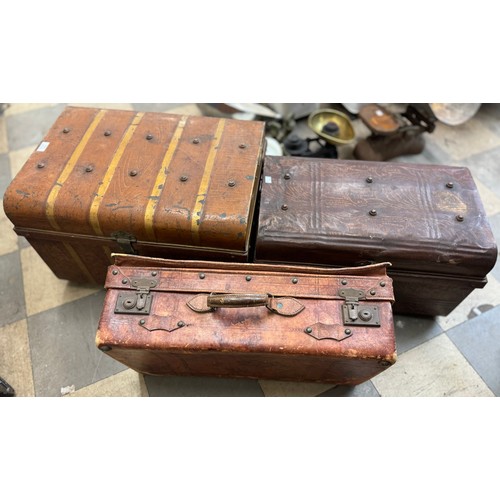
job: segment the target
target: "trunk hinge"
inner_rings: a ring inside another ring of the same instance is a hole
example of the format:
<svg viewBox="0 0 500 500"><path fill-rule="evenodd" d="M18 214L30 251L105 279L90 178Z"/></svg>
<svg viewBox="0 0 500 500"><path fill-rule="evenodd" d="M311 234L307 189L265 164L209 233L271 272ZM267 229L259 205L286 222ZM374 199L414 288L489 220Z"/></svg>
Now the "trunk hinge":
<svg viewBox="0 0 500 500"><path fill-rule="evenodd" d="M110 234L111 238L117 242L121 249L123 253L135 255L137 254L137 252L131 243L135 243L137 241L136 237L129 233L122 231L117 231Z"/></svg>
<svg viewBox="0 0 500 500"><path fill-rule="evenodd" d="M132 279L130 282L132 287L138 289L134 292L125 292L119 293L114 312L118 314L135 314L148 315L150 312L152 297L150 293L150 289L156 287L158 283L157 280L148 278L141 278L137 279Z"/></svg>
<svg viewBox="0 0 500 500"><path fill-rule="evenodd" d="M365 291L347 288L339 291L339 295L345 299L345 303L342 307L344 325L348 325L357 324L363 326L380 326L379 311L378 306L361 305L358 301L366 299Z"/></svg>

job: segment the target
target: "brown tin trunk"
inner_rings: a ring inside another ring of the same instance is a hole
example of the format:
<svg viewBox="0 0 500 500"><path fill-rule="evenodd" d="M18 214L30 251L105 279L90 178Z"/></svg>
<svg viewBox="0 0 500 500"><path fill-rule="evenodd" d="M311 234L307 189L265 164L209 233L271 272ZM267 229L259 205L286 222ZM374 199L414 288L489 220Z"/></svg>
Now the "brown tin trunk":
<svg viewBox="0 0 500 500"><path fill-rule="evenodd" d="M352 266L388 261L392 263L389 274L393 279L396 301L394 307L396 313L432 315L447 315L474 289L485 287L487 274L493 267L497 257L497 247L474 182L468 168L443 166L279 157L265 157L254 262L339 266Z"/></svg>
<svg viewBox="0 0 500 500"><path fill-rule="evenodd" d="M17 233L26 237L58 277L76 281L103 283L112 252L125 252L173 258L248 261L251 225L260 175L264 143L264 123L161 113L141 113L90 108L68 107L59 117L8 188L4 198L5 212L14 224Z"/></svg>
<svg viewBox="0 0 500 500"><path fill-rule="evenodd" d="M363 267L333 270L300 266L284 266L191 261L177 261L120 255L109 269L106 282L107 294L96 337L97 346L116 360L140 372L155 375L193 375L324 382L349 385L358 384L378 374L397 361L391 304L394 300L391 279L386 276L387 263Z"/></svg>

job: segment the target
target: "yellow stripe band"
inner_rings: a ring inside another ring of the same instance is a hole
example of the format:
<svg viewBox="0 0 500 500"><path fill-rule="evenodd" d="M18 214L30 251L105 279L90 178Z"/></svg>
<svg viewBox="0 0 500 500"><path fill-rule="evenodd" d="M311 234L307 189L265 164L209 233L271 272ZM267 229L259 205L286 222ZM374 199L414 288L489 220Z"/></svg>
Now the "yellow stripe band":
<svg viewBox="0 0 500 500"><path fill-rule="evenodd" d="M192 239L194 244L200 244L199 227L203 209L203 205L205 201L208 189L208 187L217 152L222 136L223 131L225 124L225 120L221 119L218 124L207 159L203 175L196 200L192 215L191 224Z"/></svg>
<svg viewBox="0 0 500 500"><path fill-rule="evenodd" d="M93 133L106 112L106 110L100 110L94 118L84 135L78 144L49 194L46 205L46 215L49 222L54 229L61 230L55 219L55 201L63 184L67 179L73 170L83 151Z"/></svg>
<svg viewBox="0 0 500 500"><path fill-rule="evenodd" d="M90 273L88 269L80 258L76 251L74 249L69 243L65 242L64 241L64 245L66 249L79 268L86 277L89 282L96 285L96 281Z"/></svg>
<svg viewBox="0 0 500 500"><path fill-rule="evenodd" d="M188 115L183 115L180 120L174 132L168 148L162 161L161 168L156 178L154 186L146 208L144 220L145 222L145 229L148 237L153 241L156 240L153 225L153 220L155 211L159 201L159 197L163 189L166 179L169 167L179 142L188 118Z"/></svg>
<svg viewBox="0 0 500 500"><path fill-rule="evenodd" d="M98 210L105 194L110 184L118 164L124 152L127 145L131 139L135 130L143 117L144 113L137 113L131 124L127 129L114 155L95 196L91 204L89 220L96 235L103 235L98 219Z"/></svg>

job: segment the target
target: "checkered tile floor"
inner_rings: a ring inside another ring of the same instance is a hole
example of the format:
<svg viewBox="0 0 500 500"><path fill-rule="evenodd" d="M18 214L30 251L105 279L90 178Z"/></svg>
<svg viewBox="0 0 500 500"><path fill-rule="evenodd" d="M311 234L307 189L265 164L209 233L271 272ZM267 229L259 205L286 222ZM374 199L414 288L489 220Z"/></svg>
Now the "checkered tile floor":
<svg viewBox="0 0 500 500"><path fill-rule="evenodd" d="M14 388L18 396L360 396L500 396L500 262L490 274L486 288L475 291L447 317L426 318L406 316L395 316L396 338L399 357L396 364L368 382L353 388L337 387L321 384L182 377L145 377L114 361L95 347L94 340L105 291L95 287L79 286L56 278L24 239L16 236L2 210L0 217L0 376ZM478 114L462 126L449 127L440 123L432 134L426 136L426 148L422 154L398 159L407 162L444 164L469 167L475 179L496 239L500 240L500 105L482 105ZM0 116L0 188L3 197L5 189L63 109L64 104L10 104ZM196 105L148 104L88 105L97 107L201 114ZM340 157L352 158L350 148L339 149ZM361 122L355 121L358 132L364 133Z"/></svg>

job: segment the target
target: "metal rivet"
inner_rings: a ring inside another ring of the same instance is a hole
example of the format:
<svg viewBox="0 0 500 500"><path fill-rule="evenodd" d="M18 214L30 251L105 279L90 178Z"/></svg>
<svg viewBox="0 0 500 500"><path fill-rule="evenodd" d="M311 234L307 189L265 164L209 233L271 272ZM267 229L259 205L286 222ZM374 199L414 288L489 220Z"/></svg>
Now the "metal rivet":
<svg viewBox="0 0 500 500"><path fill-rule="evenodd" d="M201 279L205 279L205 274L203 273L199 273L199 278Z"/></svg>
<svg viewBox="0 0 500 500"><path fill-rule="evenodd" d="M184 175L180 177L180 181L182 182L186 182L188 179L188 177Z"/></svg>
<svg viewBox="0 0 500 500"><path fill-rule="evenodd" d="M102 345L104 346L99 346L99 349L102 351L106 352L111 350L111 347L106 345Z"/></svg>
<svg viewBox="0 0 500 500"><path fill-rule="evenodd" d="M367 183L371 183L373 182L373 178L371 177L367 177L366 180Z"/></svg>
<svg viewBox="0 0 500 500"><path fill-rule="evenodd" d="M136 170L132 170L129 172L129 176L133 177L137 175L138 173L138 171Z"/></svg>
<svg viewBox="0 0 500 500"><path fill-rule="evenodd" d="M384 281L382 281L378 284L382 287L385 287L386 286L386 282Z"/></svg>
<svg viewBox="0 0 500 500"><path fill-rule="evenodd" d="M112 272L113 275L117 275L118 274L118 270L114 269Z"/></svg>
<svg viewBox="0 0 500 500"><path fill-rule="evenodd" d="M462 215L457 215L456 218L456 220L460 222L464 221L464 216Z"/></svg>
<svg viewBox="0 0 500 500"><path fill-rule="evenodd" d="M342 285L347 285L347 280L343 279L341 282Z"/></svg>
<svg viewBox="0 0 500 500"><path fill-rule="evenodd" d="M151 274L153 276L157 276L158 272L157 274L157 271L152 271Z"/></svg>
<svg viewBox="0 0 500 500"><path fill-rule="evenodd" d="M92 167L94 166L90 166L90 165L86 167L85 170L87 172L92 172L94 168Z"/></svg>
<svg viewBox="0 0 500 500"><path fill-rule="evenodd" d="M251 281L252 277L247 275L245 278L247 282Z"/></svg>
<svg viewBox="0 0 500 500"><path fill-rule="evenodd" d="M451 188L455 187L454 186L453 182L448 182L446 185L446 187L451 189Z"/></svg>
<svg viewBox="0 0 500 500"><path fill-rule="evenodd" d="M288 205L284 204L281 206L281 209L285 211L288 210Z"/></svg>
<svg viewBox="0 0 500 500"><path fill-rule="evenodd" d="M372 295L372 296L376 295L376 291L374 290L370 290L370 295Z"/></svg>
<svg viewBox="0 0 500 500"><path fill-rule="evenodd" d="M195 144L199 144L200 142L201 141L197 138L196 138L192 140L192 143Z"/></svg>
<svg viewBox="0 0 500 500"><path fill-rule="evenodd" d="M291 177L290 173L285 173L284 175L284 179L287 180L289 180Z"/></svg>
<svg viewBox="0 0 500 500"><path fill-rule="evenodd" d="M294 278L291 280L293 284L297 284L298 283L298 279L296 278Z"/></svg>
<svg viewBox="0 0 500 500"><path fill-rule="evenodd" d="M178 327L184 327L185 325L186 324L182 321L179 321L177 324Z"/></svg>
<svg viewBox="0 0 500 500"><path fill-rule="evenodd" d="M45 167L45 164L43 163L38 163L37 166L37 168L41 169Z"/></svg>
<svg viewBox="0 0 500 500"><path fill-rule="evenodd" d="M378 215L377 214L377 211L375 209L371 209L369 212L369 215L374 216Z"/></svg>
<svg viewBox="0 0 500 500"><path fill-rule="evenodd" d="M110 130L106 130L104 133L104 136L109 136L111 135L111 131Z"/></svg>
<svg viewBox="0 0 500 500"><path fill-rule="evenodd" d="M145 324L145 320L143 319L142 318L139 322L139 325L144 325Z"/></svg>
<svg viewBox="0 0 500 500"><path fill-rule="evenodd" d="M228 186L230 187L234 187L236 184L237 183L233 180L231 180L228 182Z"/></svg>
<svg viewBox="0 0 500 500"><path fill-rule="evenodd" d="M153 135L152 134L148 134L146 137L147 140L151 140L153 139Z"/></svg>
<svg viewBox="0 0 500 500"><path fill-rule="evenodd" d="M311 327L307 327L305 330L305 332L309 334L312 333L312 329Z"/></svg>
<svg viewBox="0 0 500 500"><path fill-rule="evenodd" d="M66 134L70 132L70 129L68 128L64 128L63 131L64 134Z"/></svg>
<svg viewBox="0 0 500 500"><path fill-rule="evenodd" d="M244 149L248 146L245 144L240 144L239 147L240 149Z"/></svg>
<svg viewBox="0 0 500 500"><path fill-rule="evenodd" d="M122 284L127 284L128 282L128 280L127 279L123 279L122 282Z"/></svg>
<svg viewBox="0 0 500 500"><path fill-rule="evenodd" d="M349 329L345 329L344 333L347 335L350 335L351 334L351 330Z"/></svg>

